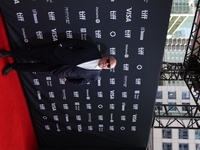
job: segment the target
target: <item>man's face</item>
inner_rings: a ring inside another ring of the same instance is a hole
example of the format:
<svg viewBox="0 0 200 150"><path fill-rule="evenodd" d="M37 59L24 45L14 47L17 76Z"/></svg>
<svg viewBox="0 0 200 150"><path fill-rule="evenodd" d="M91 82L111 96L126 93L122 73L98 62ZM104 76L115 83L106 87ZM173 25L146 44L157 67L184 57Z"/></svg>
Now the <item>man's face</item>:
<svg viewBox="0 0 200 150"><path fill-rule="evenodd" d="M110 69L115 67L116 65L116 60L112 57L105 57L101 59L100 60L98 64L99 67L103 69Z"/></svg>

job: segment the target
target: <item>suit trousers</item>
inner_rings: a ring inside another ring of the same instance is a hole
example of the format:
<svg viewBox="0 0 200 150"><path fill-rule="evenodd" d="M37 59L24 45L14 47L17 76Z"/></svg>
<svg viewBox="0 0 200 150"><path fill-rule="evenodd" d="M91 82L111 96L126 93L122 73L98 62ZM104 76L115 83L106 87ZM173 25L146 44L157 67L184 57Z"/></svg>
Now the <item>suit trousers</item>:
<svg viewBox="0 0 200 150"><path fill-rule="evenodd" d="M14 68L15 70L20 72L20 71L35 72L49 72L55 69L56 67L57 69L57 66L49 65L50 64L38 63L14 63Z"/></svg>

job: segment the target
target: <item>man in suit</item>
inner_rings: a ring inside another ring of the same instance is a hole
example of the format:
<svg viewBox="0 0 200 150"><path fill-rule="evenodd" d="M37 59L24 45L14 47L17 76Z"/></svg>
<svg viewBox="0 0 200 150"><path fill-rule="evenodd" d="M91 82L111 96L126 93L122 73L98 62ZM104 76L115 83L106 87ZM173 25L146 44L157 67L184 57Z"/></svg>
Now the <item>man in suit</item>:
<svg viewBox="0 0 200 150"><path fill-rule="evenodd" d="M64 40L55 42L48 45L38 47L24 50L18 50L10 51L0 50L0 57L12 57L16 58L18 57L40 61L40 63L15 63L9 64L3 69L2 74L7 75L10 71L14 70L18 71L41 72L50 72L62 79L62 80L72 84L81 85L97 80L103 68L104 69L110 69L116 67L116 62L115 58L111 57L104 57L102 58L97 46L90 43L82 40L70 39L66 39Z"/></svg>

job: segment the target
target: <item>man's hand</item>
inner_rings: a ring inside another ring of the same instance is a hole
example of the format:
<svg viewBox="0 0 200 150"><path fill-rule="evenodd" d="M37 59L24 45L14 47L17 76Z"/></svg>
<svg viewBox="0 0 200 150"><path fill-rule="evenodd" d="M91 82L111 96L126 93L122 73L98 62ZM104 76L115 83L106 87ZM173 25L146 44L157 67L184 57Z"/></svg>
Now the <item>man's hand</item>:
<svg viewBox="0 0 200 150"><path fill-rule="evenodd" d="M65 78L60 79L65 82L68 80Z"/></svg>

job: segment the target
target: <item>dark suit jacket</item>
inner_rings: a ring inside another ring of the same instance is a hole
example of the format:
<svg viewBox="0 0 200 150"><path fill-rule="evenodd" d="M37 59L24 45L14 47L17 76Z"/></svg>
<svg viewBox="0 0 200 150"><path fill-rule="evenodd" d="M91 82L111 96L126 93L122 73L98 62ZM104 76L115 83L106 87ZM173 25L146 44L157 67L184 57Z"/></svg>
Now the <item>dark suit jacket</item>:
<svg viewBox="0 0 200 150"><path fill-rule="evenodd" d="M98 78L101 72L101 70L89 70L78 67L76 65L86 62L91 60L100 59L101 57L100 53L96 45L91 44L85 41L79 40L66 40L64 41L60 41L56 42L59 43L63 46L61 47L57 47L56 50L52 51L51 59L52 59L57 62L64 64L51 71L54 74L61 78L67 78L67 82L74 84L81 85L85 84L89 82L96 81Z"/></svg>
<svg viewBox="0 0 200 150"><path fill-rule="evenodd" d="M82 85L90 82L95 81L97 80L101 72L101 70L88 70L78 67L75 65L64 65L60 67L58 67L50 72L52 72L52 73L61 78L67 78L67 82L78 85Z"/></svg>

